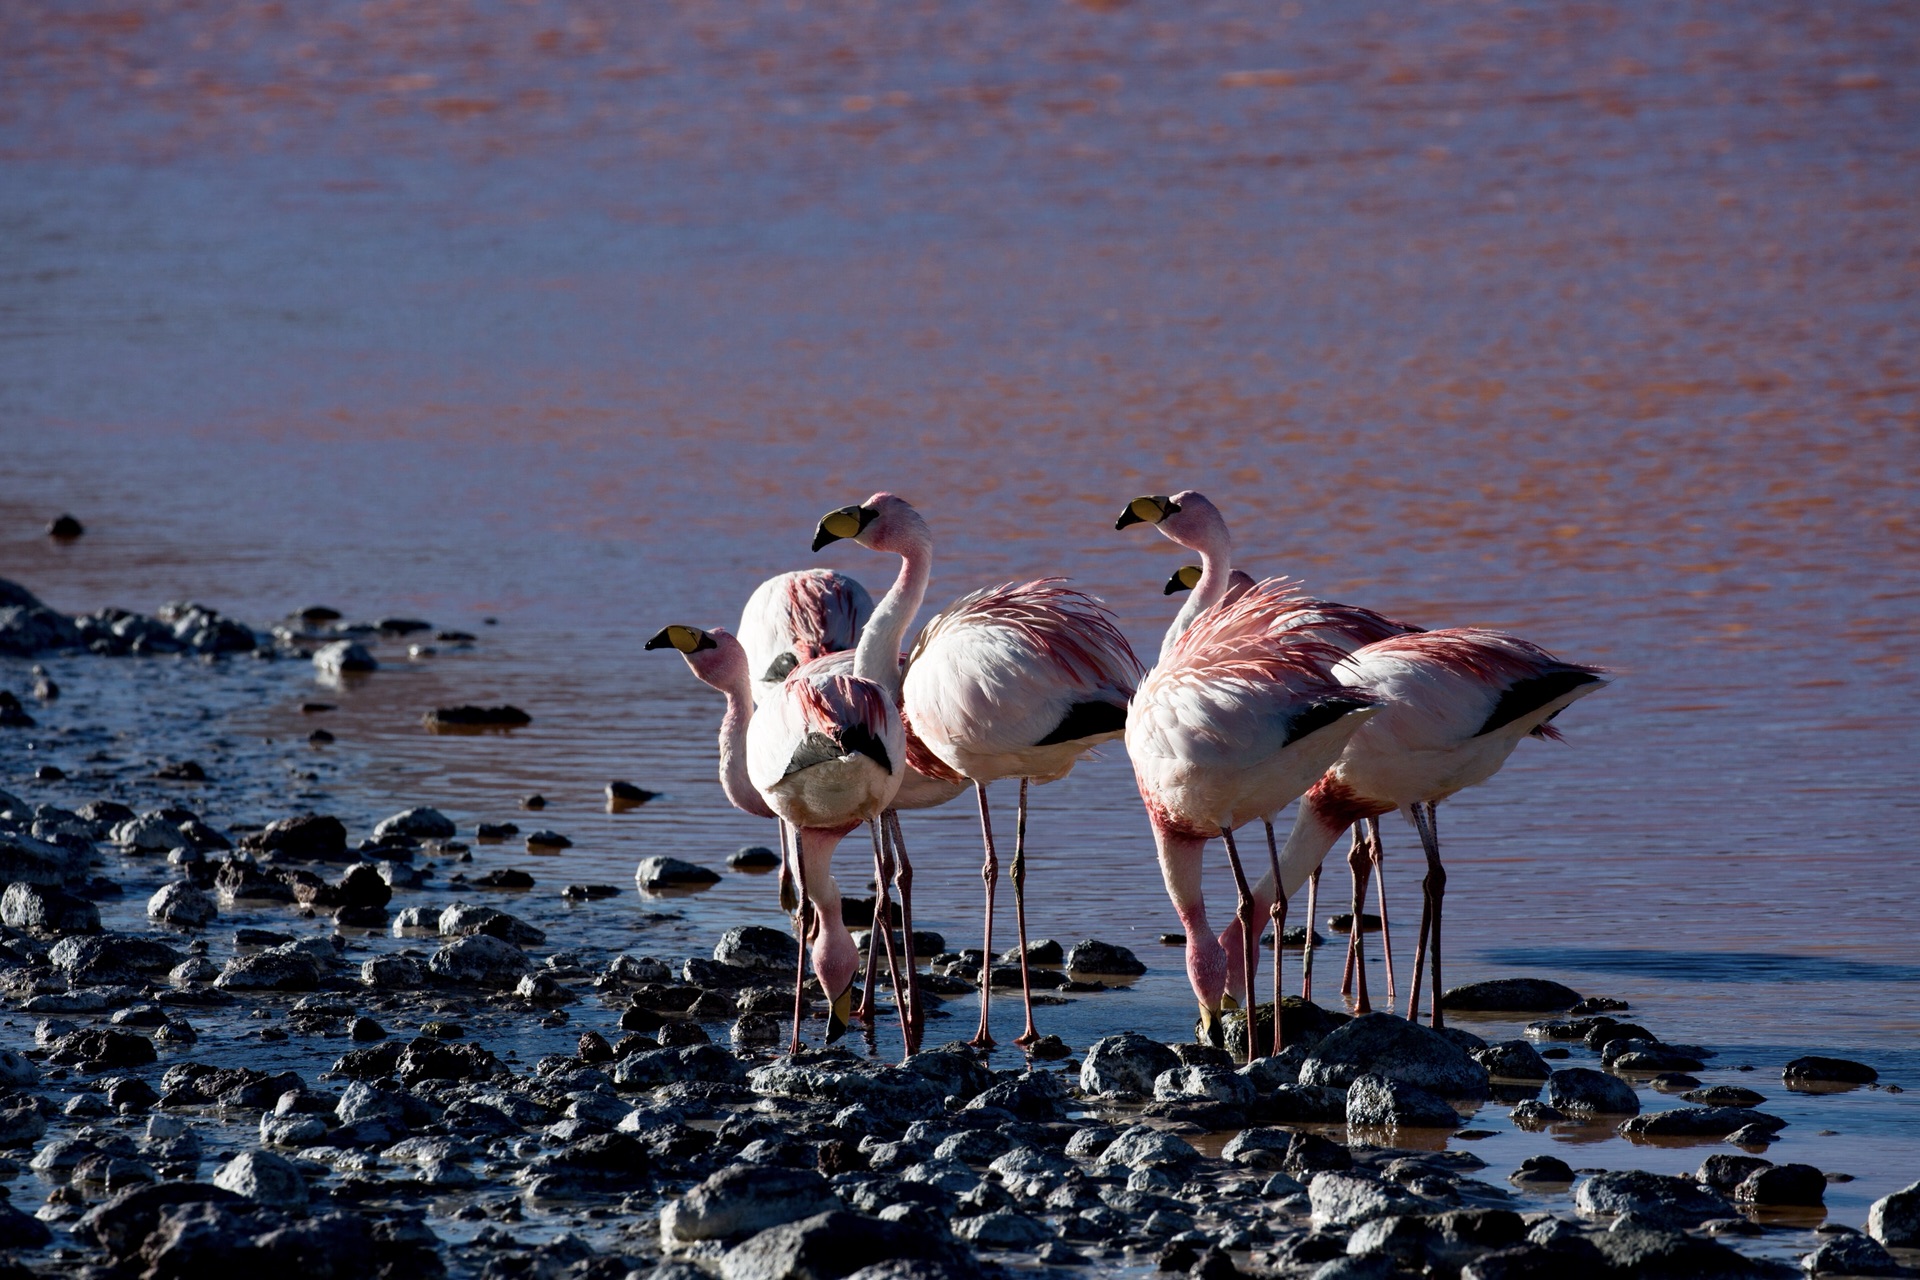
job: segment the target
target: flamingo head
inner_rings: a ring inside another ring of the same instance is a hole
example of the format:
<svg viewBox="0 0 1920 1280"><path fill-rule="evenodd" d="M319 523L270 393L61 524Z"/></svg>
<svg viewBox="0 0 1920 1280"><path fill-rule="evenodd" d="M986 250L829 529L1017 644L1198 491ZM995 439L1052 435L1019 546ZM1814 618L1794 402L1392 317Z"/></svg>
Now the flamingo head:
<svg viewBox="0 0 1920 1280"><path fill-rule="evenodd" d="M663 628L647 641L644 647L648 650L671 648L679 651L696 676L704 682L723 691L749 678L745 650L734 636L723 629L706 630L676 623Z"/></svg>
<svg viewBox="0 0 1920 1280"><path fill-rule="evenodd" d="M811 547L816 552L834 541L849 539L868 549L882 552L903 553L928 541L930 535L922 517L910 503L884 490L873 495L863 503L836 509L821 517Z"/></svg>
<svg viewBox="0 0 1920 1280"><path fill-rule="evenodd" d="M1197 551L1214 550L1229 538L1224 519L1211 501L1198 491L1189 490L1171 495L1145 495L1132 500L1123 510L1116 522L1116 530L1138 523L1151 523L1171 541ZM1170 582L1166 594L1172 594L1175 589Z"/></svg>
<svg viewBox="0 0 1920 1280"><path fill-rule="evenodd" d="M1203 573L1202 567L1198 565L1186 565L1172 573L1163 590L1164 595L1172 595L1191 591L1196 587Z"/></svg>

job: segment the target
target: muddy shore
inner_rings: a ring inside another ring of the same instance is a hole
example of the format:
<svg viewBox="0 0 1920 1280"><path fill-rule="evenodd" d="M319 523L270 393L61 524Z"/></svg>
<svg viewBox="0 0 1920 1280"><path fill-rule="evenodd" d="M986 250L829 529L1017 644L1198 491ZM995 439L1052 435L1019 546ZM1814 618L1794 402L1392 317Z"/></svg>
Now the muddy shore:
<svg viewBox="0 0 1920 1280"><path fill-rule="evenodd" d="M1322 1276L1753 1275L1885 1273L1920 1262L1920 1190L1896 1191L1858 1223L1829 1222L1821 1204L1845 1172L1770 1158L1791 1097L1847 1108L1899 1088L1838 1050L1812 1046L1786 1075L1726 1082L1712 1045L1688 1044L1684 1027L1645 1028L1621 1002L1537 980L1480 984L1453 997L1469 1026L1525 1025L1515 1037L1433 1032L1384 1013L1351 1019L1329 988L1319 1004L1286 1002L1287 1053L1246 1067L1223 1049L1123 1033L1069 1046L1070 1058L992 1069L958 1046L973 998L963 954L929 946L931 987L956 1016L932 1021L924 1051L902 1065L874 1040L783 1054L793 940L759 924L712 929L658 896L615 937L593 914L636 888L571 881L534 808L485 832L426 806L373 814L354 796L352 753L331 751L320 709L309 741L244 739L231 724L265 705L326 706L325 680L351 680L358 658L402 662L412 646L476 643L402 618L355 626L315 615L260 630L201 608L76 620L8 595L0 685L15 696L0 735L0 999L1 1275L208 1276L294 1266L301 1275L923 1277L1045 1267L1067 1273ZM1538 1155L1502 1175L1473 1146L1489 1117L1576 1143L1624 1140L1698 1156L1691 1176L1598 1170ZM1063 938L1058 998L1104 1001L1117 1031L1128 1023L1123 976L1072 966ZM723 867L725 854L683 850L696 865Z"/></svg>

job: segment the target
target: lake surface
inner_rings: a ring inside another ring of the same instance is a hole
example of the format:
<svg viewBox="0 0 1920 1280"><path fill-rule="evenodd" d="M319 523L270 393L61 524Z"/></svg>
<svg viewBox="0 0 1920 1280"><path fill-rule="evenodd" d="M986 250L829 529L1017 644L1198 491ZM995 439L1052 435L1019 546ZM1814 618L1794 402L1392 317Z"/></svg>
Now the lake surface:
<svg viewBox="0 0 1920 1280"><path fill-rule="evenodd" d="M919 505L939 539L929 610L983 583L1061 573L1110 602L1144 655L1173 610L1159 589L1183 553L1112 518L1136 493L1202 489L1229 515L1242 566L1420 623L1500 625L1619 677L1562 718L1568 744L1526 743L1495 781L1444 806L1450 982L1529 972L1623 999L1661 1035L1718 1047L1711 1080L1765 1081L1804 1051L1866 1058L1890 1081L1920 1084L1920 914L1916 472L1920 470L1920 18L1903 5L1429 7L1083 3L986 14L970 7L248 4L122 9L21 0L0 19L0 571L69 611L194 597L259 625L316 601L361 617L408 613L481 634L476 649L388 667L338 696L324 777L290 778L288 798L362 821L432 802L462 823L511 818L531 790L575 844L542 879L628 883L637 857L670 852L712 864L771 830L727 808L712 775L719 698L642 640L666 622L729 626L760 578L818 562L884 587L894 564L844 544L808 554L817 516L885 487ZM1041 1012L1078 1049L1110 1030L1181 1036L1192 1015L1144 817L1119 746L1034 795L1030 913L1036 935L1124 942L1153 967L1137 988ZM1793 1126L1771 1155L1858 1174L1828 1195L1834 1218L1858 1225L1869 1200L1920 1176L1920 1105L1880 1092L1778 1102ZM921 925L976 946L979 836L967 803L909 820ZM304 739L307 675L289 670L229 715L233 741ZM734 876L674 906L702 939L739 920L780 921L768 880ZM535 723L508 737L429 736L419 713L447 701L520 704ZM1691 1169L1709 1148L1641 1149L1615 1139L1581 1147L1574 1164ZM1398 920L1413 924L1418 842L1390 819L1387 869ZM1542 1145L1491 1111L1480 1154L1509 1163ZM613 777L666 793L638 812L605 814L598 792ZM600 942L659 906L631 896L588 912ZM67 508L90 530L71 546L40 535ZM532 866L510 845L481 863Z"/></svg>

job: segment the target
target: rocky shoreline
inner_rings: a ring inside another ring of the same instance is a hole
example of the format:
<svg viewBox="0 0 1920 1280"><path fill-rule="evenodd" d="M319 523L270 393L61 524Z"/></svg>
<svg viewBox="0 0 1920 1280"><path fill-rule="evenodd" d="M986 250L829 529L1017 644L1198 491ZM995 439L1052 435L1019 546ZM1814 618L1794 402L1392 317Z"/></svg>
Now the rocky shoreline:
<svg viewBox="0 0 1920 1280"><path fill-rule="evenodd" d="M1759 1091L1698 1081L1711 1049L1662 1039L1614 1002L1526 978L1454 990L1451 1007L1537 1014L1523 1038L1498 1041L1286 1000L1288 1051L1238 1066L1247 1019L1230 1022L1228 1049L1112 1034L1071 1056L995 1072L960 1045L936 1043L902 1064L840 1050L781 1053L795 950L790 936L752 925L694 939L662 910L643 943L618 950L581 943L512 895L536 892L587 905L618 887L546 884L510 867L468 874L480 836L423 807L364 824L287 803L270 770L247 773L237 746L194 779L175 750L186 737L156 721L141 740L177 755L103 776L43 777L22 745L32 723L0 731L0 1071L0 1276L253 1276L279 1265L303 1276L654 1277L658 1280L969 1277L1009 1270L1305 1277L1768 1276L1795 1273L1763 1250L1770 1214L1818 1211L1829 1175L1761 1155L1784 1124ZM376 656L334 617L260 633L196 606L83 624L2 583L0 680L31 722L35 656L79 648L104 656L304 656L345 671ZM1501 1184L1465 1145L1475 1108L1499 1106L1522 1128L1700 1147L1692 1176L1579 1169L1537 1156ZM1829 1223L1802 1268L1816 1274L1896 1274L1920 1261L1920 1184L1876 1202L1864 1233ZM978 960L928 939L932 998L970 999ZM1780 1083L1808 1090L1872 1085L1870 1066L1799 1058ZM1058 953L1058 987L1088 990L1125 949ZM1690 1105L1643 1110L1641 1087Z"/></svg>

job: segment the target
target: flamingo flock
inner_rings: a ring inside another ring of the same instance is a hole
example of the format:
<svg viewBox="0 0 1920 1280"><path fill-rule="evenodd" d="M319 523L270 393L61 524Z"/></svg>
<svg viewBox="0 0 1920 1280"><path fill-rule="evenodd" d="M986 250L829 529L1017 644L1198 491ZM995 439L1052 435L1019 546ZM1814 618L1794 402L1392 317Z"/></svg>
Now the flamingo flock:
<svg viewBox="0 0 1920 1280"><path fill-rule="evenodd" d="M1235 566L1226 518L1200 492L1136 497L1121 510L1116 529L1144 523L1201 558L1168 579L1165 594L1188 593L1146 671L1102 603L1054 578L984 587L961 596L906 639L932 580L933 532L914 506L886 491L823 515L811 549L843 540L900 560L894 582L877 602L850 576L818 569L779 574L759 586L746 604L736 633L677 624L662 628L645 647L676 649L696 676L726 697L719 733L720 781L730 804L780 823L782 901L800 941L790 1048L801 1047L806 964L828 1003L825 1040L837 1041L855 1020L873 1020L882 951L909 1054L925 1025L912 940L912 877L898 811L936 808L972 789L981 819L983 903L979 1027L970 1044L989 1049L995 907L1000 868L988 784L1019 780L1010 866L1025 1022L1016 1043L1030 1050L1042 1040L1034 1020L1025 907L1029 786L1062 779L1096 746L1123 739L1144 804L1168 896L1185 929L1186 965L1204 1040L1223 1042L1226 1013L1246 1008L1246 1055L1284 1048L1279 944L1291 899L1305 886L1310 935L1321 865L1341 835L1351 830L1352 916L1343 989L1369 1010L1360 919L1369 879L1377 884L1388 989L1395 985L1378 819L1397 810L1413 825L1428 863L1406 1011L1417 1018L1424 972L1431 969L1430 1024L1442 1027L1444 869L1435 820L1440 801L1494 776L1524 737L1558 738L1552 719L1607 681L1601 668L1564 661L1522 638L1476 627L1427 630L1360 607L1311 598L1286 578L1257 581ZM869 829L876 895L861 1005L854 1005L860 953L845 923L832 861L841 841L863 824ZM1230 923L1210 921L1201 882L1206 847L1219 838L1237 890ZM1261 936L1274 924L1271 1046L1256 1046L1253 1017ZM1250 872L1235 834L1259 820L1268 856ZM1284 844L1274 828L1281 810L1300 802ZM1303 994L1311 998L1311 945L1303 967Z"/></svg>

